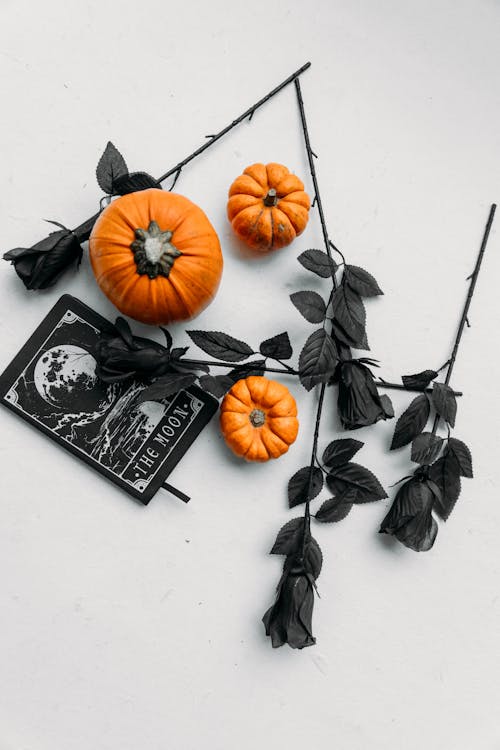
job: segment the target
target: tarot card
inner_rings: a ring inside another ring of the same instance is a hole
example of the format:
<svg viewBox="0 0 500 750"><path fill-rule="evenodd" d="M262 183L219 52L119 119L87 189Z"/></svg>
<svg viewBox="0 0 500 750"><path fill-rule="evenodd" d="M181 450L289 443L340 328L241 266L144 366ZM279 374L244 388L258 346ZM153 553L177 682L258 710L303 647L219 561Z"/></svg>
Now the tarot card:
<svg viewBox="0 0 500 750"><path fill-rule="evenodd" d="M128 381L110 384L102 382L96 375L96 361L91 354L102 330L109 329L110 323L73 296L63 295L55 305L5 371L0 377L0 402L143 503L148 503L218 408L218 401L195 386L160 401L145 401L138 404L137 397L148 384L142 381ZM175 494L183 495L167 485Z"/></svg>

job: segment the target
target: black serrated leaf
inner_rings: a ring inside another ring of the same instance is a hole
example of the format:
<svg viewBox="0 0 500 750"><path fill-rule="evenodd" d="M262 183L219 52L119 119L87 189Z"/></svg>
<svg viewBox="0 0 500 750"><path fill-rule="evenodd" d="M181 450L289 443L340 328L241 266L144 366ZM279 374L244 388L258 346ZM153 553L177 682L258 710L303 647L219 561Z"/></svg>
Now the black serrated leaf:
<svg viewBox="0 0 500 750"><path fill-rule="evenodd" d="M300 254L297 259L307 270L309 270L323 278L327 278L333 276L337 268L337 266L333 260L325 252L318 249L309 249Z"/></svg>
<svg viewBox="0 0 500 750"><path fill-rule="evenodd" d="M343 465L351 460L356 453L360 450L364 443L354 439L349 438L345 439L338 439L331 442L324 451L322 458L323 463L327 466L332 468Z"/></svg>
<svg viewBox="0 0 500 750"><path fill-rule="evenodd" d="M461 476L468 478L473 478L472 458L470 450L464 442L453 437L448 438L447 452L453 456L457 462Z"/></svg>
<svg viewBox="0 0 500 750"><path fill-rule="evenodd" d="M349 488L343 493L333 498L326 500L321 506L315 515L316 520L323 523L339 522L347 516L353 507L353 499L356 495L356 490Z"/></svg>
<svg viewBox="0 0 500 750"><path fill-rule="evenodd" d="M317 467L312 467L311 487L310 482L311 467L307 466L300 469L292 476L288 483L288 493L289 507L291 508L303 503L316 497L323 487L323 472ZM309 485L310 487L310 495L309 492Z"/></svg>
<svg viewBox="0 0 500 750"><path fill-rule="evenodd" d="M238 362L246 359L254 353L252 349L248 344L222 332L193 330L195 331L186 331L195 344L209 355L228 362Z"/></svg>
<svg viewBox="0 0 500 750"><path fill-rule="evenodd" d="M127 175L128 171L126 163L122 155L109 140L108 143L98 163L96 171L97 182L103 191L108 194L113 194L115 181L120 177Z"/></svg>
<svg viewBox="0 0 500 750"><path fill-rule="evenodd" d="M458 463L453 454L447 454L436 461L429 469L429 478L437 485L441 492L441 498L435 500L434 507L439 516L446 521L451 513L460 494L461 489L460 474L460 468Z"/></svg>
<svg viewBox="0 0 500 750"><path fill-rule="evenodd" d="M234 380L225 375L218 375L214 376L210 375L204 375L199 378L199 385L204 390L217 398L221 398L234 385Z"/></svg>
<svg viewBox="0 0 500 750"><path fill-rule="evenodd" d="M287 332L283 332L264 341L260 345L259 350L262 355L266 357L270 357L275 359L284 360L288 359L292 356L293 352L289 337Z"/></svg>
<svg viewBox="0 0 500 750"><path fill-rule="evenodd" d="M278 533L274 544L270 552L272 554L290 555L296 552L302 542L304 530L304 517L298 517L291 520L282 527Z"/></svg>
<svg viewBox="0 0 500 750"><path fill-rule="evenodd" d="M354 462L350 462L341 466L333 468L327 476L327 485L335 495L343 494L348 489L354 489L351 501L357 503L372 502L387 497L386 493L379 481L373 473L365 467Z"/></svg>
<svg viewBox="0 0 500 750"><path fill-rule="evenodd" d="M414 399L399 418L396 424L390 449L394 450L410 443L415 437L421 433L425 426L429 417L430 409L429 400L425 394L421 394Z"/></svg>
<svg viewBox="0 0 500 750"><path fill-rule="evenodd" d="M266 369L266 365L265 360L256 360L251 362L236 366L236 367L227 373L227 377L231 379L233 383L241 379L251 376L264 376Z"/></svg>
<svg viewBox="0 0 500 750"><path fill-rule="evenodd" d="M345 346L363 350L369 350L370 348L368 342L366 331L364 333L361 339L356 340L347 334L337 320L334 318L332 321L332 334L336 340L340 342Z"/></svg>
<svg viewBox="0 0 500 750"><path fill-rule="evenodd" d="M383 293L374 277L364 269L353 265L345 265L344 270L344 278L349 287L363 297L371 297L379 295L383 295Z"/></svg>
<svg viewBox="0 0 500 750"><path fill-rule="evenodd" d="M416 463L423 464L430 464L436 459L440 452L443 442L442 438L429 432L423 432L413 440L411 448L411 460Z"/></svg>
<svg viewBox="0 0 500 750"><path fill-rule="evenodd" d="M332 309L334 318L339 324L341 328L347 335L355 345L362 343L365 335L366 311L362 300L358 293L345 284L341 284L334 293L332 299Z"/></svg>
<svg viewBox="0 0 500 750"><path fill-rule="evenodd" d="M455 396L452 389L444 383L435 382L433 385L432 396L432 401L437 413L452 427L454 428L457 409L457 404Z"/></svg>
<svg viewBox="0 0 500 750"><path fill-rule="evenodd" d="M409 389L425 390L438 375L438 372L431 370L423 370L425 371L410 375L403 375L401 379L405 387Z"/></svg>
<svg viewBox="0 0 500 750"><path fill-rule="evenodd" d="M169 373L156 380L153 384L149 386L140 393L137 400L139 403L150 400L161 400L190 386L196 381L197 377L194 373Z"/></svg>
<svg viewBox="0 0 500 750"><path fill-rule="evenodd" d="M323 328L313 332L308 338L300 354L299 361L299 374L300 380L305 389L309 391L319 383L327 383L333 374L338 360L336 347L332 339Z"/></svg>
<svg viewBox="0 0 500 750"><path fill-rule="evenodd" d="M151 188L161 189L161 184L152 176L145 172L135 172L120 175L113 180L113 193L119 195L123 195Z"/></svg>
<svg viewBox="0 0 500 750"><path fill-rule="evenodd" d="M313 291L299 291L290 295L290 299L294 305L308 322L313 323L323 323L326 313L326 305L322 297L317 293Z"/></svg>
<svg viewBox="0 0 500 750"><path fill-rule="evenodd" d="M317 579L321 571L323 559L322 553L318 543L312 536L310 536L306 548L304 561L307 572L311 574L315 580Z"/></svg>

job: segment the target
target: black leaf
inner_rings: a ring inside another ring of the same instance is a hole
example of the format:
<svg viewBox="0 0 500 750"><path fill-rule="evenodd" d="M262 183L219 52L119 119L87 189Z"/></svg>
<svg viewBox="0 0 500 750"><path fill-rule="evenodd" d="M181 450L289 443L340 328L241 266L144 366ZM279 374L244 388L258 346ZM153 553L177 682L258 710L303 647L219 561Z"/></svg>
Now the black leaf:
<svg viewBox="0 0 500 750"><path fill-rule="evenodd" d="M199 385L204 390L217 398L221 398L234 385L234 380L225 375L218 375L214 376L210 375L204 375L199 378Z"/></svg>
<svg viewBox="0 0 500 750"><path fill-rule="evenodd" d="M397 421L390 449L394 450L408 444L418 435L422 432L429 418L430 408L429 400L425 394L421 394L413 400Z"/></svg>
<svg viewBox="0 0 500 750"><path fill-rule="evenodd" d="M293 352L289 337L287 332L283 332L262 342L259 348L260 353L264 356L280 360L284 360L288 359L292 356Z"/></svg>
<svg viewBox="0 0 500 750"><path fill-rule="evenodd" d="M461 476L468 478L473 478L472 458L470 450L464 442L452 437L448 438L447 452L454 457L459 467Z"/></svg>
<svg viewBox="0 0 500 750"><path fill-rule="evenodd" d="M197 346L208 354L228 362L238 362L246 359L254 353L250 346L244 342L222 332L212 331L203 331L195 330L186 332Z"/></svg>
<svg viewBox="0 0 500 750"><path fill-rule="evenodd" d="M120 177L128 175L128 171L126 163L123 157L113 144L109 141L104 152L99 161L96 171L97 182L103 191L107 194L113 194L115 181Z"/></svg>
<svg viewBox="0 0 500 750"><path fill-rule="evenodd" d="M353 462L350 462L341 466L333 468L327 476L327 484L331 491L336 495L343 494L346 490L351 489L355 490L349 500L356 503L362 503L375 501L387 497L386 493L379 481L373 473L365 467Z"/></svg>
<svg viewBox="0 0 500 750"><path fill-rule="evenodd" d="M401 379L405 387L409 389L425 390L434 379L438 376L438 372L431 370L425 370L421 372L411 375L403 375Z"/></svg>
<svg viewBox="0 0 500 750"><path fill-rule="evenodd" d="M353 507L353 498L356 494L356 490L348 489L343 493L333 498L326 500L321 506L315 515L316 520L323 523L339 522L347 516Z"/></svg>
<svg viewBox="0 0 500 750"><path fill-rule="evenodd" d="M321 571L323 559L322 553L318 543L311 535L309 538L306 547L304 563L306 570L315 579L317 579Z"/></svg>
<svg viewBox="0 0 500 750"><path fill-rule="evenodd" d="M417 478L412 478L400 486L393 503L389 511L382 522L379 532L393 535L406 546L415 551L427 551L432 548L436 537L438 528L435 520L432 515L432 509L437 499L433 482L422 481Z"/></svg>
<svg viewBox="0 0 500 750"><path fill-rule="evenodd" d="M304 530L304 517L298 517L291 520L282 527L279 532L272 548L269 554L275 554L288 555L293 554L298 551L300 544L302 543Z"/></svg>
<svg viewBox="0 0 500 750"><path fill-rule="evenodd" d="M353 346L363 342L365 334L366 312L361 298L358 293L346 285L342 284L334 293L332 299L332 308L335 320L337 320L341 328L353 342Z"/></svg>
<svg viewBox="0 0 500 750"><path fill-rule="evenodd" d="M161 189L161 184L157 182L157 180L145 172L134 172L129 174L127 173L119 176L113 180L113 194L122 195L151 188Z"/></svg>
<svg viewBox="0 0 500 750"><path fill-rule="evenodd" d="M440 452L443 442L442 438L429 432L423 432L413 440L411 450L411 461L421 464L430 464L436 459Z"/></svg>
<svg viewBox="0 0 500 750"><path fill-rule="evenodd" d="M433 385L432 396L432 400L437 413L452 427L454 428L457 409L457 404L455 396L452 389L447 384L435 382Z"/></svg>
<svg viewBox="0 0 500 750"><path fill-rule="evenodd" d="M429 473L429 478L437 485L441 492L441 498L435 502L435 510L444 521L448 519L452 511L461 492L460 471L460 467L453 454L448 453L430 466Z"/></svg>
<svg viewBox="0 0 500 750"><path fill-rule="evenodd" d="M352 347L357 349L366 350L370 349L368 342L366 331L364 331L362 337L357 339L347 334L346 332L335 317L332 321L332 336L347 347Z"/></svg>
<svg viewBox="0 0 500 750"><path fill-rule="evenodd" d="M327 278L333 276L337 268L337 266L333 260L325 252L318 249L309 249L300 254L297 259L305 268L322 277Z"/></svg>
<svg viewBox="0 0 500 750"><path fill-rule="evenodd" d="M337 353L335 345L332 339L323 328L321 328L312 333L308 338L300 354L299 361L299 376L302 384L306 390L310 391L313 387L319 383L327 383L334 373L337 362Z"/></svg>
<svg viewBox="0 0 500 750"><path fill-rule="evenodd" d="M323 487L323 472L317 467L312 467L312 476L310 482L311 470L310 466L299 469L291 478L288 484L288 493L289 507L291 508L303 503L316 497ZM310 495L309 492L309 485L310 487Z"/></svg>
<svg viewBox="0 0 500 750"><path fill-rule="evenodd" d="M344 278L349 287L363 297L371 297L379 295L383 295L383 293L374 277L364 269L353 265L345 265L344 270Z"/></svg>
<svg viewBox="0 0 500 750"><path fill-rule="evenodd" d="M323 323L326 313L326 305L322 297L317 293L313 291L299 291L290 295L290 299L294 305L308 322L313 323Z"/></svg>
<svg viewBox="0 0 500 750"><path fill-rule="evenodd" d="M338 439L331 442L324 451L322 458L324 464L329 467L335 467L343 465L351 460L354 455L359 451L364 444L364 442L349 438L344 439Z"/></svg>
<svg viewBox="0 0 500 750"><path fill-rule="evenodd" d="M170 352L171 346L172 348L173 341L172 337L167 328L161 327L161 329L164 335L166 340L167 348Z"/></svg>
<svg viewBox="0 0 500 750"><path fill-rule="evenodd" d="M257 360L237 366L226 374L231 379L233 383L237 382L238 380L252 376L262 376L266 370L266 365L265 360Z"/></svg>
<svg viewBox="0 0 500 750"><path fill-rule="evenodd" d="M151 385L142 391L137 399L139 403L150 400L154 401L166 398L179 391L187 388L196 382L197 376L193 373L169 373L160 377Z"/></svg>

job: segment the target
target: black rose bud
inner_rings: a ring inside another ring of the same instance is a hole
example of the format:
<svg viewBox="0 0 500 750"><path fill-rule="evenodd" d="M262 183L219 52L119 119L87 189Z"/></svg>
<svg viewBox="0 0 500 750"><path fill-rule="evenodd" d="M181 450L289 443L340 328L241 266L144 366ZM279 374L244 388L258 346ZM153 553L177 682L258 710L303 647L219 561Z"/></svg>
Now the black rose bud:
<svg viewBox="0 0 500 750"><path fill-rule="evenodd" d="M95 348L93 353L98 363L97 374L100 379L109 383L122 381L130 377L155 377L165 374L170 368L170 349L160 344L145 338L133 336L127 322L122 318L117 318L113 331L103 333ZM167 341L170 345L168 333L166 331Z"/></svg>
<svg viewBox="0 0 500 750"><path fill-rule="evenodd" d="M16 248L5 253L2 258L13 263L17 274L27 289L32 290L44 289L53 285L68 266L75 262L79 265L81 261L83 250L76 234L58 224L62 228L29 248Z"/></svg>
<svg viewBox="0 0 500 750"><path fill-rule="evenodd" d="M292 648L301 649L315 644L316 640L312 634L312 616L314 601L314 577L306 571L300 559L287 558L282 577L278 586L276 600L272 607L266 612L263 618L266 634L271 637L273 649L279 647L286 643Z"/></svg>
<svg viewBox="0 0 500 750"><path fill-rule="evenodd" d="M406 546L415 551L427 551L432 548L437 534L438 528L432 512L435 501L439 501L441 493L436 484L425 476L425 471L419 469L412 478L402 484L397 493L391 508L382 522L379 532L393 535Z"/></svg>
<svg viewBox="0 0 500 750"><path fill-rule="evenodd" d="M338 410L342 426L346 429L351 430L371 425L381 420L392 418L394 413L391 401L387 395L379 395L371 370L360 360L350 360L339 363L337 375L338 381Z"/></svg>

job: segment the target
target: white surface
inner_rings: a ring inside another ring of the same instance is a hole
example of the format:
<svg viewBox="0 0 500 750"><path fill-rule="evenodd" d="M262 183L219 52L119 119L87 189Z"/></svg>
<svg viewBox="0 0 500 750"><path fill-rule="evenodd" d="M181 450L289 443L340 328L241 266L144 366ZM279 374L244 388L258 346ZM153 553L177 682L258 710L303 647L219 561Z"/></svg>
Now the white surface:
<svg viewBox="0 0 500 750"><path fill-rule="evenodd" d="M317 646L300 652L272 650L259 619L272 601L282 560L266 555L280 526L293 516L286 508L285 487L290 474L309 459L315 398L291 383L302 418L299 440L284 458L264 466L244 465L227 454L214 420L170 479L194 498L188 506L160 494L146 510L11 414L2 410L0 564L3 572L0 599L0 750L250 749L268 747L356 750L498 750L499 593L498 418L498 294L500 232L496 221L453 381L467 395L460 403L456 434L472 446L476 478L464 481L461 499L430 553L420 555L385 543L376 533L389 501L355 509L347 521L315 530L325 556L313 618ZM184 3L3 0L0 5L2 250L34 242L48 231L41 218L55 218L72 227L94 212L101 194L94 181L94 168L108 138L124 152L130 168L161 174L307 60L314 64L301 81L330 235L352 261L373 271L387 296L367 304L369 341L387 379L443 363L448 354L490 203L500 198L500 2L493 0L364 0ZM322 244L316 212L302 238L288 249L256 262L242 256L225 219L225 195L231 180L252 161L281 161L309 181L292 86L185 170L176 188L204 207L222 239L226 266L218 298L194 326L207 330L220 327L253 343L287 328L298 351L310 328L289 303L288 294L301 288L325 288L294 261L301 250ZM115 310L98 291L87 262L48 293L28 293L6 263L0 267L1 366L5 366L60 294L67 290L112 318ZM355 434L367 442L359 457L388 486L408 472L408 451L386 452L394 422ZM320 434L322 446L338 432L330 393ZM172 329L179 345L188 341L181 324ZM393 395L399 413L409 396Z"/></svg>

